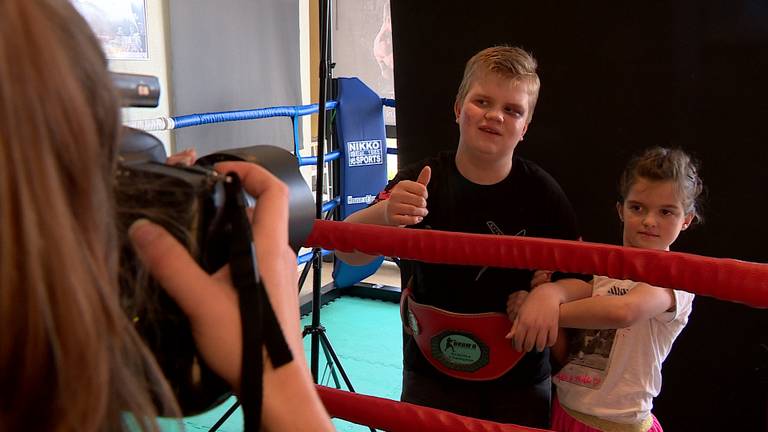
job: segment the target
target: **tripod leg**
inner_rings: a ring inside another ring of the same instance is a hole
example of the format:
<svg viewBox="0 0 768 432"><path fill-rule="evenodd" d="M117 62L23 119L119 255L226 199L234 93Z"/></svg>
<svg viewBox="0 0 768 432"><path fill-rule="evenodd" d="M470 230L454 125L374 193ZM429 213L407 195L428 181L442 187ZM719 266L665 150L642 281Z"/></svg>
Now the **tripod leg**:
<svg viewBox="0 0 768 432"><path fill-rule="evenodd" d="M320 338L320 334L324 336L325 328L322 326L314 327L310 325L309 326L305 326L302 332L302 339L308 335L312 335L313 338L317 338L320 346L323 350L326 360L327 365L330 370L335 383L335 388L340 389L341 387L336 370L336 364L339 364L337 358L335 362L322 338ZM319 375L315 379L315 383L319 383Z"/></svg>
<svg viewBox="0 0 768 432"><path fill-rule="evenodd" d="M328 348L325 343L321 343L321 346L325 355L327 364L329 368L330 372L335 384L335 388L340 389L341 385L337 374L335 364L329 352Z"/></svg>
<svg viewBox="0 0 768 432"><path fill-rule="evenodd" d="M332 347L329 340L326 335L324 331L319 332L320 340L324 350L330 354L342 377L350 392L355 392L355 391L335 352ZM369 427L371 432L375 432L377 430Z"/></svg>
<svg viewBox="0 0 768 432"><path fill-rule="evenodd" d="M331 355L333 362L336 366L344 381L347 387L351 392L355 392L355 391L335 352L332 347L329 340L324 332L319 332L320 340L324 349Z"/></svg>
<svg viewBox="0 0 768 432"><path fill-rule="evenodd" d="M240 405L239 399L230 407L227 411L209 430L209 432L213 432L218 431L223 424L235 411Z"/></svg>

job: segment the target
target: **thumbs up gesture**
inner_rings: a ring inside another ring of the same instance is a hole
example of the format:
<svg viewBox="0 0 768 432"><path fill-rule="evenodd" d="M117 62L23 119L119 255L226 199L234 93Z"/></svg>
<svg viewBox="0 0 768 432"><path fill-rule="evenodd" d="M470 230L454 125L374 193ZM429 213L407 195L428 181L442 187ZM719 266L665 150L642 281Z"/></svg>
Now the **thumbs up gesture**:
<svg viewBox="0 0 768 432"><path fill-rule="evenodd" d="M391 190L389 199L385 201L386 205L385 213L385 217L387 224L401 226L413 225L421 222L428 213L427 206L427 199L428 197L427 188L431 175L431 167L425 166L420 173L416 181L405 180L401 181Z"/></svg>

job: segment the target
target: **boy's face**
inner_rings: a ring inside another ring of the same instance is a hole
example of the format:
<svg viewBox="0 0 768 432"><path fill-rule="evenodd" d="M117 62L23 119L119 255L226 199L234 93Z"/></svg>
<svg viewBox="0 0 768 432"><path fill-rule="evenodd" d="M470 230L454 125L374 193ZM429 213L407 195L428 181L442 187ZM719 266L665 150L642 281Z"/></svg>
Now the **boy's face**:
<svg viewBox="0 0 768 432"><path fill-rule="evenodd" d="M462 102L457 101L454 107L456 118L460 128L460 145L466 151L471 152L475 155L496 160L500 158L511 158L516 146L526 132L530 97L525 84L510 80L495 73L487 72L477 75Z"/></svg>

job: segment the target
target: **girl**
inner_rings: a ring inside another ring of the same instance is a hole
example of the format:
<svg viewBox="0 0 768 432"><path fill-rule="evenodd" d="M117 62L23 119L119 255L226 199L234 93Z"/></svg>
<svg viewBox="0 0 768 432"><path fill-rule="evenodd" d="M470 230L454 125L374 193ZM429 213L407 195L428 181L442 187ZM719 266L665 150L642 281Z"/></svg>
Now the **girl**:
<svg viewBox="0 0 768 432"><path fill-rule="evenodd" d="M163 375L119 305L118 294L118 249L112 188L116 149L120 129L119 106L97 38L68 0L1 0L0 9L0 299L0 430L81 431L159 430L157 414L179 415L178 406ZM237 172L250 195L258 196L253 233L260 238L255 250L266 289L295 360L276 370L265 355L262 424L269 430L332 430L332 426L316 394L303 358L295 283L296 259L287 242L288 193L286 186L263 169L251 164L233 163L221 169ZM211 277L203 272L180 244L163 229L148 222L137 222L129 231L140 258L189 317L198 347L211 367L236 390L240 382L240 320L236 293L225 270Z"/></svg>
<svg viewBox="0 0 768 432"><path fill-rule="evenodd" d="M673 342L686 324L691 310L693 294L631 281L595 276L591 282L570 279L544 283L534 288L530 294L510 297L507 308L514 325L509 336L518 350L542 349L555 343L558 327L587 329L571 340L565 365L553 378L558 393L553 406L552 430L565 432L618 431L663 431L657 420L651 413L652 401L661 389L661 364L669 352ZM698 218L698 200L703 187L695 165L687 154L680 150L652 148L631 161L621 176L619 188L621 198L616 207L623 226L623 246L669 251L670 244Z"/></svg>

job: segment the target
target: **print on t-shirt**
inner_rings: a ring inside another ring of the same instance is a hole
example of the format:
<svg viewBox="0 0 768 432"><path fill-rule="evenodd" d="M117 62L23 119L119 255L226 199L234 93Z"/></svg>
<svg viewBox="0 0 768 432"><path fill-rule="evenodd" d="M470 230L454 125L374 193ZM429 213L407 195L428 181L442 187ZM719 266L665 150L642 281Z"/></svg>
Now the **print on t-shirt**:
<svg viewBox="0 0 768 432"><path fill-rule="evenodd" d="M610 367L611 355L616 341L617 329L587 329L576 332L569 340L567 365L555 376L560 380L589 388L597 389L602 385ZM614 285L608 290L606 295L625 295L629 289Z"/></svg>
<svg viewBox="0 0 768 432"><path fill-rule="evenodd" d="M487 221L486 224L490 230L492 234L499 235L504 235L504 233L498 226L494 221ZM476 276L475 281L478 281L483 274L488 268L487 266L481 269ZM518 232L515 236L525 236L527 230L523 229Z"/></svg>
<svg viewBox="0 0 768 432"><path fill-rule="evenodd" d="M601 329L599 330L582 330L570 345L568 361L573 364L585 366L594 369L604 371L607 369L609 357L615 340L616 329Z"/></svg>

